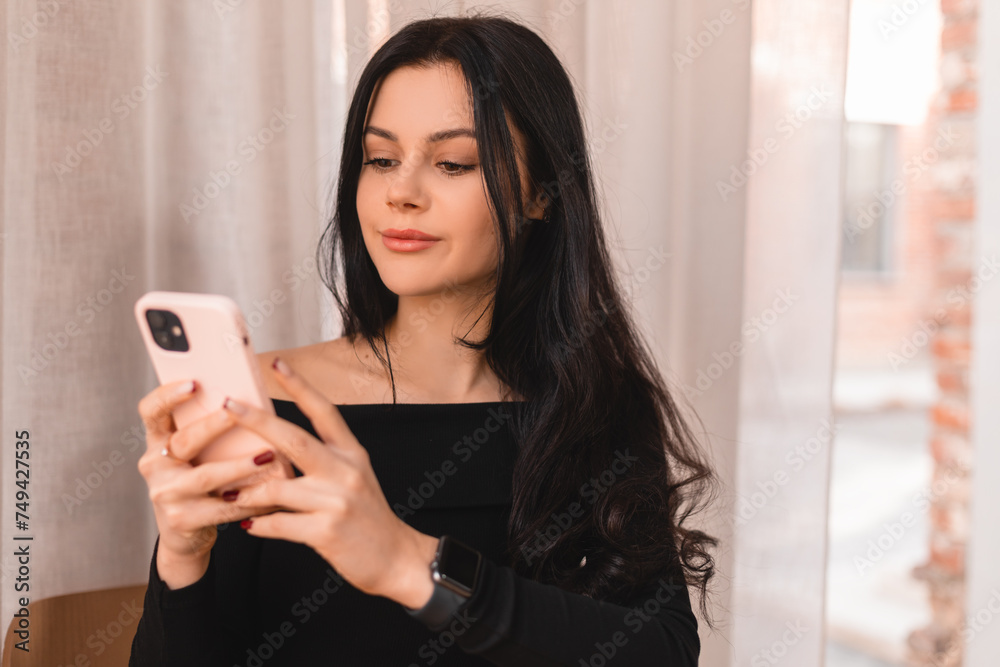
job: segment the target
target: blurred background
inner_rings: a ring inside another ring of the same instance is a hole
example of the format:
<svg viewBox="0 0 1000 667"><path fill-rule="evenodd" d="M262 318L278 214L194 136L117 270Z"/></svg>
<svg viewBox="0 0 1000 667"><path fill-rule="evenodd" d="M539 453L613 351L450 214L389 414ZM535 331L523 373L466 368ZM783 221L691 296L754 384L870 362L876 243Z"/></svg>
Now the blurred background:
<svg viewBox="0 0 1000 667"><path fill-rule="evenodd" d="M339 337L339 328L313 255L328 212L349 96L361 67L387 36L413 18L480 11L506 14L538 30L566 64L585 114L610 243L634 313L676 395L704 426L698 429L726 487L702 526L722 541L712 608L719 630L702 625L702 666L993 666L1000 648L1000 453L1000 293L993 278L1000 269L1000 4L995 0L404 0L86 0L1 0L0 19L6 28L2 87L0 274L2 278L2 492L0 613L9 620L18 607L15 537L31 532L33 600L146 583L156 527L136 463L146 444L135 404L156 384L131 309L141 294L156 289L227 294L243 308L257 352ZM14 522L14 432L31 431L33 469L30 527ZM129 642L135 624L118 628L117 643ZM93 646L73 649L100 664Z"/></svg>

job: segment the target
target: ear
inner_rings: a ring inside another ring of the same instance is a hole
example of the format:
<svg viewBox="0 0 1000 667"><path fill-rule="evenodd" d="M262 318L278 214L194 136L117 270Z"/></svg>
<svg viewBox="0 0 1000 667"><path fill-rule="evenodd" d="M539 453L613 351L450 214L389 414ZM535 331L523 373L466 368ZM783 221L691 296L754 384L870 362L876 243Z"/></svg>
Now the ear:
<svg viewBox="0 0 1000 667"><path fill-rule="evenodd" d="M548 198L544 192L538 192L528 203L525 208L525 217L531 219L538 220L542 219L545 213L545 209L548 202Z"/></svg>

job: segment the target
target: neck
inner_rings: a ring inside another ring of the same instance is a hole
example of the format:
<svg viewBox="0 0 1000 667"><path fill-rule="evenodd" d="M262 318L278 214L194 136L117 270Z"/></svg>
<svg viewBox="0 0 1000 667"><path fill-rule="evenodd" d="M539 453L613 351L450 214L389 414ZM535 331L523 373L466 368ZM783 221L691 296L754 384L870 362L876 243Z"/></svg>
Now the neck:
<svg viewBox="0 0 1000 667"><path fill-rule="evenodd" d="M473 402L495 400L501 393L500 383L486 362L482 352L469 349L453 340L460 336L472 341L483 340L488 330L491 314L489 309L480 317L483 307L452 293L438 295L400 296L397 314L387 322L386 333L397 390L410 400L425 402Z"/></svg>

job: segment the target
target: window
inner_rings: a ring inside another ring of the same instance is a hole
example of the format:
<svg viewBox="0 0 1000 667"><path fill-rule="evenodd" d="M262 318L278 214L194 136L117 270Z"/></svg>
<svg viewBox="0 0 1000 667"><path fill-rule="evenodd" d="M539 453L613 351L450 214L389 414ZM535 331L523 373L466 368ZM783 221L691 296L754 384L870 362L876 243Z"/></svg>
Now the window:
<svg viewBox="0 0 1000 667"><path fill-rule="evenodd" d="M855 122L846 122L845 129L843 235L841 265L843 270L855 273L884 275L891 271L891 242L897 211L901 209L902 195L893 191L893 181L898 178L897 149L899 128L895 125Z"/></svg>

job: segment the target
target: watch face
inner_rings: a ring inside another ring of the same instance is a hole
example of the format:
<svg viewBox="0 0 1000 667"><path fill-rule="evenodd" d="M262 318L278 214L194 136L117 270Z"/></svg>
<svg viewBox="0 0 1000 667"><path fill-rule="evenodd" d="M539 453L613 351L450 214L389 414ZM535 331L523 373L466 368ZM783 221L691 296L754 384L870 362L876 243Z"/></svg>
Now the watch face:
<svg viewBox="0 0 1000 667"><path fill-rule="evenodd" d="M469 595L475 586L480 556L478 552L455 540L446 536L442 539L437 560L437 570L443 581L459 589L459 592Z"/></svg>

